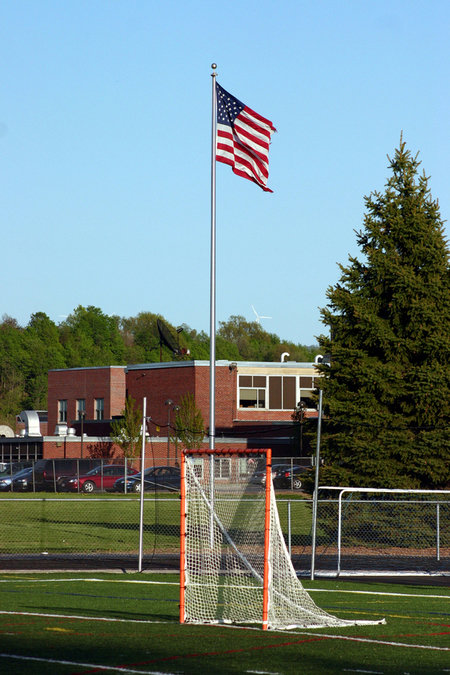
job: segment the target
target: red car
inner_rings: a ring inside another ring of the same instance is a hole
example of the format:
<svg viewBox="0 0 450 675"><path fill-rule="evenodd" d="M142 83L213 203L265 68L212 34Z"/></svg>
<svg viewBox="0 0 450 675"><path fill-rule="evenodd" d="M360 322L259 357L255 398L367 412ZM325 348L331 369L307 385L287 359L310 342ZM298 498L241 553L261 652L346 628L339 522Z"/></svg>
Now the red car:
<svg viewBox="0 0 450 675"><path fill-rule="evenodd" d="M78 477L76 476L61 476L57 482L57 486L60 491L69 491L91 493L97 490L105 490L112 487L117 479L125 475L125 469L124 465L104 465L96 467L87 473ZM127 468L127 477L138 473L136 469Z"/></svg>

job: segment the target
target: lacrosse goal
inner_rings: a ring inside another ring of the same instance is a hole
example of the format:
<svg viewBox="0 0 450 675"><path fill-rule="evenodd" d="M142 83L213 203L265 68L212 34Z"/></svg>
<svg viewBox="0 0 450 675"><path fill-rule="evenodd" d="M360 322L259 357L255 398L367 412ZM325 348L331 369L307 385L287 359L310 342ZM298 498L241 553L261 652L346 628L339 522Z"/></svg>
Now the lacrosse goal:
<svg viewBox="0 0 450 675"><path fill-rule="evenodd" d="M217 623L262 624L263 629L283 629L299 627L345 626L380 622L365 622L341 620L320 609L313 601L297 577L289 556L281 530L271 475L271 450L185 450L182 454L180 572L180 623Z"/></svg>

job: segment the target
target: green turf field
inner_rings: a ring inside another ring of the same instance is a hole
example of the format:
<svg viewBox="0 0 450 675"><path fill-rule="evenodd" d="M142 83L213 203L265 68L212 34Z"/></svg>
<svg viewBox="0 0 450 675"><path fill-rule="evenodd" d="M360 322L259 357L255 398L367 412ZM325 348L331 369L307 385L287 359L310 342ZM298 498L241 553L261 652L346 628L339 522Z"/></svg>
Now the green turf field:
<svg viewBox="0 0 450 675"><path fill-rule="evenodd" d="M386 624L335 629L295 630L282 632L238 627L178 625L178 576L165 574L96 574L24 573L0 575L0 672L87 675L91 673L258 673L262 675L310 673L422 674L450 672L450 589L431 586L345 582L327 580L303 581L316 603L331 613L347 619L386 619Z"/></svg>

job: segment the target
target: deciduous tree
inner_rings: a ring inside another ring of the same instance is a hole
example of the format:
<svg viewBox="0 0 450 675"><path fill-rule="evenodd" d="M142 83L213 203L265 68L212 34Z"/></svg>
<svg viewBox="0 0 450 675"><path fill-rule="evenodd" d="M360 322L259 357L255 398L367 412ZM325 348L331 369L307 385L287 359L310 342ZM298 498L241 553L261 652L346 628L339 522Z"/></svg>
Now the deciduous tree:
<svg viewBox="0 0 450 675"><path fill-rule="evenodd" d="M179 440L185 449L194 449L200 446L205 434L204 423L201 411L197 406L195 402L195 398L192 393L188 393L181 397L180 404L175 416L174 433L174 438L177 442Z"/></svg>
<svg viewBox="0 0 450 675"><path fill-rule="evenodd" d="M125 458L134 458L138 456L142 443L142 412L137 406L136 401L129 395L126 399L125 406L121 418L113 420L111 424L111 432L110 436L113 442L121 448Z"/></svg>

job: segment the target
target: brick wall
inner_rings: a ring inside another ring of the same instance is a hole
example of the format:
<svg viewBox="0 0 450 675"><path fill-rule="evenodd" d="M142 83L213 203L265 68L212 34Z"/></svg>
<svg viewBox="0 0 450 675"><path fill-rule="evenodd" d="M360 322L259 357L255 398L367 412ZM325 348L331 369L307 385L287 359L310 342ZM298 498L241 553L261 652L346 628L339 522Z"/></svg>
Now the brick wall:
<svg viewBox="0 0 450 675"><path fill-rule="evenodd" d="M210 372L208 366L191 363L184 365L175 365L171 363L167 367L147 368L128 370L126 377L127 392L141 407L143 398L147 397L147 416L151 417L151 433L159 433L167 436L167 427L169 419L169 411L165 401L172 400L174 405L179 405L183 396L190 392L194 395L197 406L202 413L206 429L209 425L210 403L209 384ZM228 366L216 366L216 426L231 427L236 405L236 370L230 370ZM171 407L171 425L174 419L173 405ZM160 431L155 431L158 426Z"/></svg>
<svg viewBox="0 0 450 675"><path fill-rule="evenodd" d="M124 408L125 400L125 367L78 368L61 370L51 370L48 374L48 432L53 433L58 422L58 400L67 400L67 422L70 427L76 419L77 415L76 405L77 399L85 399L86 405L86 419L95 419L95 399L104 398L104 418L109 419L115 415L119 415Z"/></svg>

